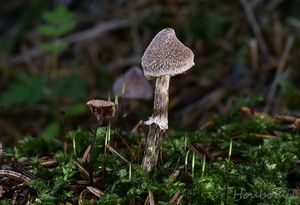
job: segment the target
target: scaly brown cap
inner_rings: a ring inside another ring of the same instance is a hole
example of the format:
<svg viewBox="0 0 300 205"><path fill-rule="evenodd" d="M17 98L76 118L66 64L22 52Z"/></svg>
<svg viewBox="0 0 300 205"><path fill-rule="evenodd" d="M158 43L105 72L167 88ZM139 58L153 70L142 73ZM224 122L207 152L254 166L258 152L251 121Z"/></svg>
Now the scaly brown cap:
<svg viewBox="0 0 300 205"><path fill-rule="evenodd" d="M89 107L92 113L98 118L103 118L100 120L112 117L115 115L115 103L111 101L100 100L96 99L92 99L87 102L87 104Z"/></svg>
<svg viewBox="0 0 300 205"><path fill-rule="evenodd" d="M145 51L141 63L144 71L144 75L148 78L157 77L168 75L173 76L184 72L191 68L194 64L194 56L193 52L178 40L175 34L175 31L171 28L165 28L156 35L151 42Z"/></svg>

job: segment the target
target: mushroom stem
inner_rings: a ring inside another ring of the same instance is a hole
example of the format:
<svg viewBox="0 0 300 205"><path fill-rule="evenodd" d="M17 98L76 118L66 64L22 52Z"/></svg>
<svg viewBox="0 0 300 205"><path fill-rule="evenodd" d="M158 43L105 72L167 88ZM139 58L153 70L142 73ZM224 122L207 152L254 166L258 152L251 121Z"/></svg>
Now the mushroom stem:
<svg viewBox="0 0 300 205"><path fill-rule="evenodd" d="M102 121L110 117L113 117L115 113L115 103L108 101L94 99L88 101L87 104L89 107L91 111L91 112L95 117L97 121L97 122L93 135L93 139L90 147L89 158L89 174L90 184L93 185L93 161L94 149L96 142L96 138L98 127L100 127L102 125Z"/></svg>
<svg viewBox="0 0 300 205"><path fill-rule="evenodd" d="M98 115L96 114L97 123L94 130L93 137L90 149L89 163L90 163L89 171L89 175L90 185L93 185L94 182L93 177L93 162L94 148L96 144L96 140L97 132L98 128L102 125L102 119L101 115Z"/></svg>
<svg viewBox="0 0 300 205"><path fill-rule="evenodd" d="M150 125L150 126L145 147L144 156L143 160L142 165L143 170L147 173L149 173L157 163L159 154L160 146L163 138L164 130L161 130L159 126L156 124L154 123Z"/></svg>
<svg viewBox="0 0 300 205"><path fill-rule="evenodd" d="M158 158L162 140L163 139L163 135L166 129L168 129L168 111L169 93L168 95L170 76L166 75L161 77L157 78L155 87L154 102L153 114L145 124L150 125L149 131L146 142L142 166L145 172L149 173L157 163Z"/></svg>

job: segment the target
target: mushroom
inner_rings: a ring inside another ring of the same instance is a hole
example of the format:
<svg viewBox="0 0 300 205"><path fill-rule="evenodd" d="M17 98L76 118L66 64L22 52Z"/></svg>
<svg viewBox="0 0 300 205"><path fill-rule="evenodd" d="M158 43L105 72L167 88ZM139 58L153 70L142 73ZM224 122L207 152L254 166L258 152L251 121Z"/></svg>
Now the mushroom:
<svg viewBox="0 0 300 205"><path fill-rule="evenodd" d="M89 172L90 180L90 184L93 185L93 155L94 149L96 142L96 137L98 126L99 128L102 124L103 120L107 119L107 120L115 116L115 103L111 101L107 101L103 100L92 99L87 102L87 104L89 107L92 114L96 117L97 123L94 131L93 138L90 149L90 168Z"/></svg>
<svg viewBox="0 0 300 205"><path fill-rule="evenodd" d="M164 132L168 129L168 104L169 98L168 94L170 77L183 73L194 66L194 55L192 51L181 43L176 37L175 32L172 28L165 28L156 35L151 42L145 51L141 63L145 77L149 79L156 78L153 114L144 124L150 125L149 132L147 138L142 165L142 167L148 174L157 163L160 145L161 144Z"/></svg>
<svg viewBox="0 0 300 205"><path fill-rule="evenodd" d="M136 111L141 109L142 101L149 101L153 96L153 90L149 82L145 77L140 67L134 66L127 71L121 76L117 79L113 85L113 92L116 96L120 96L122 98L119 105L118 110L117 124L122 123L123 125L123 120L120 121L118 120L126 116L129 122L135 122L138 117ZM133 125L127 123L130 128ZM129 112L131 115L128 116Z"/></svg>
<svg viewBox="0 0 300 205"><path fill-rule="evenodd" d="M127 71L127 72L116 80L113 86L113 90L114 94L128 99L138 99L147 100L151 99L153 95L152 90L152 88L150 84L145 78L142 71L139 67L135 66L131 68Z"/></svg>
<svg viewBox="0 0 300 205"><path fill-rule="evenodd" d="M103 100L92 99L87 102L87 104L89 107L93 115L96 117L98 126L99 125L100 127L102 124L103 119L107 119L113 117L115 114L115 103L111 101L107 101Z"/></svg>

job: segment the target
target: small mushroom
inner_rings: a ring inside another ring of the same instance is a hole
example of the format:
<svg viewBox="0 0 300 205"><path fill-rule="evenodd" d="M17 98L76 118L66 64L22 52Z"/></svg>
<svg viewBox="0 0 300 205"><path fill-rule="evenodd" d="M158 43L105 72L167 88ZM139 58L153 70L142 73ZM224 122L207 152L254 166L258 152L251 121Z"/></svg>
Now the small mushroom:
<svg viewBox="0 0 300 205"><path fill-rule="evenodd" d="M153 96L153 90L149 82L145 77L140 67L135 66L131 68L116 80L113 86L113 93L117 96L121 97L120 103L118 109L118 119L122 121L116 121L117 124L123 122L125 116L129 122L136 122L136 119L139 118L137 110L142 110L141 106L146 102L144 101L149 101ZM130 128L134 125L127 123Z"/></svg>
<svg viewBox="0 0 300 205"><path fill-rule="evenodd" d="M94 147L96 143L96 135L98 127L101 126L104 119L109 119L115 116L115 103L111 101L109 101L93 99L88 101L87 104L88 105L90 109L92 114L96 117L97 121L96 127L93 135L93 139L91 144L90 153L90 168L89 172L90 180L90 184L93 185L93 157Z"/></svg>
<svg viewBox="0 0 300 205"><path fill-rule="evenodd" d="M92 113L96 118L99 125L101 126L103 119L107 119L113 117L115 114L115 103L111 101L107 101L103 100L92 99L87 102L87 104L89 107Z"/></svg>
<svg viewBox="0 0 300 205"><path fill-rule="evenodd" d="M116 80L113 86L113 90L114 94L119 96L123 98L131 99L135 99L148 100L152 98L153 94L152 88L150 84L145 78L142 71L139 67L135 66L130 69L123 75Z"/></svg>
<svg viewBox="0 0 300 205"><path fill-rule="evenodd" d="M194 55L192 51L181 43L177 38L173 29L169 28L165 28L156 35L151 42L145 51L141 61L145 77L149 79L156 78L153 114L144 124L150 125L149 131L145 147L144 156L142 164L142 168L147 172L150 172L157 162L159 152L159 148L163 137L164 132L168 129L168 109L169 93L168 95L170 77L183 73L194 66Z"/></svg>

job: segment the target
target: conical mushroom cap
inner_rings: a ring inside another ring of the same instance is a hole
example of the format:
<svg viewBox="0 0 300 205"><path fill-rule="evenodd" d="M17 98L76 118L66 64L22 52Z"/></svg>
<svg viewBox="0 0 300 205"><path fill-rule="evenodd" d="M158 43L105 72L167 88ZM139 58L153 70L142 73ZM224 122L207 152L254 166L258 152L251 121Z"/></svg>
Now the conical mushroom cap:
<svg viewBox="0 0 300 205"><path fill-rule="evenodd" d="M118 95L124 98L133 99L141 99L148 100L152 98L153 93L152 88L150 84L145 78L142 71L139 67L135 66L130 69L123 75L116 80L113 86L113 91L115 95Z"/></svg>
<svg viewBox="0 0 300 205"><path fill-rule="evenodd" d="M87 102L87 105L90 109L93 115L94 114L97 118L99 114L100 116L100 117L104 119L114 117L115 113L115 103L111 101L101 100L96 99L92 99Z"/></svg>
<svg viewBox="0 0 300 205"><path fill-rule="evenodd" d="M178 40L173 29L169 28L165 28L156 35L151 42L145 51L141 62L144 72L144 74L147 78L156 77L167 75L173 76L184 72L191 68L194 64L194 56L193 52Z"/></svg>

